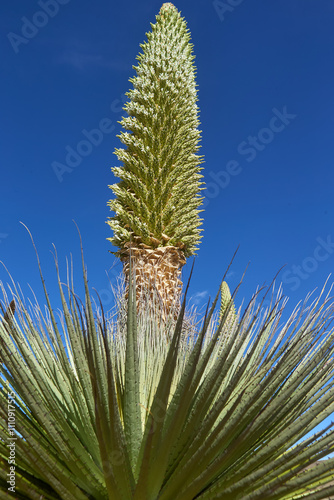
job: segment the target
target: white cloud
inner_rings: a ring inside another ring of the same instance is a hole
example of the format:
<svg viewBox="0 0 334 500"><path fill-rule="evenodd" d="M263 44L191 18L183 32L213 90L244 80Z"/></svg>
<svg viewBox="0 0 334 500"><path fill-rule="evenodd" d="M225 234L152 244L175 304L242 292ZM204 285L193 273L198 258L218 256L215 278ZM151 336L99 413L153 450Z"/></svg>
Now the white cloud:
<svg viewBox="0 0 334 500"><path fill-rule="evenodd" d="M207 297L208 293L207 289L206 291L198 292L193 296L192 296L191 300L193 304L198 305Z"/></svg>
<svg viewBox="0 0 334 500"><path fill-rule="evenodd" d="M89 70L97 67L102 68L106 68L111 69L117 71L128 71L131 69L131 65L121 62L112 61L107 59L104 55L91 53L74 49L63 51L56 63L67 65L79 71Z"/></svg>

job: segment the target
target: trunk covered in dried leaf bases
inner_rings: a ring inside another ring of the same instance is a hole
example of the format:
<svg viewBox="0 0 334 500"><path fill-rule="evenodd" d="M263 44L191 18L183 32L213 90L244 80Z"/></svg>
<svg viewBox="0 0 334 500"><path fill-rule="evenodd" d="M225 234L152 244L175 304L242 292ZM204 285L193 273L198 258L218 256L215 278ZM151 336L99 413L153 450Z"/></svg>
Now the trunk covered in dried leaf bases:
<svg viewBox="0 0 334 500"><path fill-rule="evenodd" d="M147 41L141 45L142 52L138 57L139 64L136 68L136 76L130 80L134 87L127 94L129 99L124 108L128 116L122 119L121 124L124 130L119 136L125 147L114 151L123 166L111 168L113 173L121 182L109 186L117 197L108 203L115 215L107 221L113 231L113 236L109 239L114 246L120 248L116 253L124 263L124 272L128 279L130 251L137 278L137 298L141 299L144 294L152 295L153 290L158 291L164 310L168 315L174 303L178 304L182 285L180 278L182 267L188 257L194 254L199 245L201 220L199 216L202 199L200 195L202 183L201 167L202 157L198 155L200 137L194 59L189 32L185 21L172 3L165 3L156 17L156 23L151 25L152 29L147 35Z"/></svg>

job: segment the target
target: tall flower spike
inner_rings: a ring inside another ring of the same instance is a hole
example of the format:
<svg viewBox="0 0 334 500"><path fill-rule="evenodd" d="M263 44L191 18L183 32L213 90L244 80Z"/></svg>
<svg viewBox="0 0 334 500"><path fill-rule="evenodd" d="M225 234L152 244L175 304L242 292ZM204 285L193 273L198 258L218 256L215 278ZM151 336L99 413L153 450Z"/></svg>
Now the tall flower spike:
<svg viewBox="0 0 334 500"><path fill-rule="evenodd" d="M141 45L142 51L137 58L140 63L135 68L136 76L130 79L133 87L127 94L129 100L123 108L128 113L120 122L124 130L120 133L119 137L124 146L114 151L123 166L111 168L114 175L120 179L119 183L109 186L116 197L107 203L116 214L107 221L113 232L110 242L119 249L116 253L124 263L124 272L128 278L130 246L136 271L137 287L137 296L157 289L166 313L179 301L182 283L180 279L181 269L187 258L196 252L201 237L199 209L203 199L200 194L203 185L201 171L202 157L198 155L200 137L197 100L193 46L190 42L190 35L185 21L172 3L165 3L156 17L156 23L151 25L152 30L147 35L147 40Z"/></svg>
<svg viewBox="0 0 334 500"><path fill-rule="evenodd" d="M230 308L227 318L227 324L231 326L237 321L237 315L235 305L233 300L231 296L230 290L228 285L224 280L221 286L221 304L219 318L219 322L222 319L224 314L228 308L229 306Z"/></svg>

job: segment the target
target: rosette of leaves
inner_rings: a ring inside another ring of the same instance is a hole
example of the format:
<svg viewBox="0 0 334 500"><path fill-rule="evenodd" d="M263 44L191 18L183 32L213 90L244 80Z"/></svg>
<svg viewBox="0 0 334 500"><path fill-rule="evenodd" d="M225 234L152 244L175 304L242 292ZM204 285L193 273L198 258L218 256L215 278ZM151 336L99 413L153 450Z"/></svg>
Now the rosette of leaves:
<svg viewBox="0 0 334 500"><path fill-rule="evenodd" d="M200 206L203 200L200 196L201 186L202 157L198 155L200 137L193 48L186 22L172 3L165 3L156 17L156 23L151 25L152 29L147 35L147 41L141 44L142 52L138 57L139 64L135 68L136 76L130 79L133 87L127 94L129 99L124 108L127 114L120 123L124 129L119 136L124 146L114 151L123 166L111 168L113 173L121 182L109 186L116 197L107 203L116 214L107 221L113 232L110 242L119 249L116 253L124 263L124 272L128 279L130 251L137 276L137 299L141 297L143 291L157 291L167 315L179 298L182 284L180 278L181 270L186 258L194 254L200 241Z"/></svg>
<svg viewBox="0 0 334 500"><path fill-rule="evenodd" d="M57 275L63 311L58 322L46 290L47 309L43 311L36 303L29 313L19 288L13 282L8 291L3 285L2 315L0 322L0 499L12 498L14 493L8 492L9 454L9 438L15 437L15 499L74 500L215 500L318 500L334 495L333 477L334 458L325 458L334 451L334 423L324 424L334 409L334 330L331 324L334 310L333 300L323 294L309 305L305 304L295 310L286 322L280 323L284 307L281 298L273 296L270 307L264 310L255 295L231 331L227 308L218 325L214 316L218 295L203 319L202 326L189 336L184 329L185 301L168 337L161 331L166 325L156 324L149 310L136 315L135 283L131 271L125 321L117 316L110 321L105 317L102 306L94 310L84 266L85 302L81 303L69 282L66 288ZM8 393L15 394L15 436L8 434ZM9 304L8 293L13 296L16 306Z"/></svg>

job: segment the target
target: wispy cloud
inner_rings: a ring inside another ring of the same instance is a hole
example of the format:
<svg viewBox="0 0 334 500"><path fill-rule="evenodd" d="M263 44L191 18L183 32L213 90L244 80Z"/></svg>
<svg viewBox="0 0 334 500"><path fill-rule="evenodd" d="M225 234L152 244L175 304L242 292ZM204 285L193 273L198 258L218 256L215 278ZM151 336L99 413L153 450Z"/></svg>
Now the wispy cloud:
<svg viewBox="0 0 334 500"><path fill-rule="evenodd" d="M117 71L129 71L132 66L123 62L109 60L106 56L102 54L90 53L86 51L82 51L75 49L70 49L65 51L58 57L57 63L70 66L78 71L85 71L97 68L104 68L111 69Z"/></svg>
<svg viewBox="0 0 334 500"><path fill-rule="evenodd" d="M196 305L198 305L207 297L208 293L207 289L206 291L198 292L191 298L192 303Z"/></svg>

